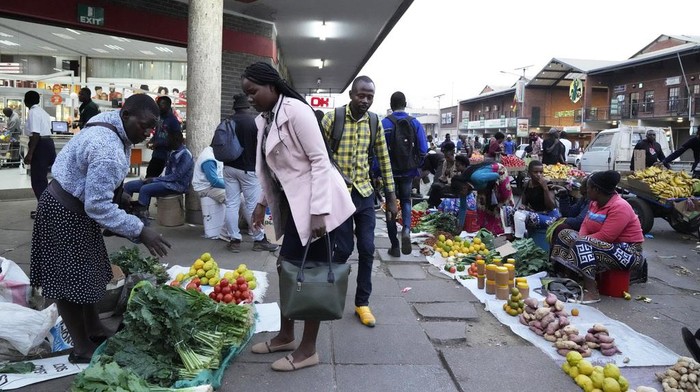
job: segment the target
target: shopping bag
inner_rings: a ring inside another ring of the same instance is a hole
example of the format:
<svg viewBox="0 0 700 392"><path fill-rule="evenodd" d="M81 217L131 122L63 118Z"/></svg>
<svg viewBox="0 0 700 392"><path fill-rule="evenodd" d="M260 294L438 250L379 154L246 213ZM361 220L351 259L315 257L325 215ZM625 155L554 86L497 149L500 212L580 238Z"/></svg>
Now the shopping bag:
<svg viewBox="0 0 700 392"><path fill-rule="evenodd" d="M283 237L277 238L276 237L273 221L273 218L270 211L269 207L266 207L264 219L263 223L265 236L270 243L278 245L281 245Z"/></svg>
<svg viewBox="0 0 700 392"><path fill-rule="evenodd" d="M4 317L0 318L0 339L9 342L16 350L25 355L33 348L40 345L49 335L49 331L54 325L58 316L57 306L53 304L41 311L31 309L17 304L0 302L0 314L5 315L13 315L10 317Z"/></svg>
<svg viewBox="0 0 700 392"><path fill-rule="evenodd" d="M307 254L311 241L306 247L302 260L282 260L279 274L280 302L281 313L283 317L295 320L332 320L341 319L344 311L350 267L347 263L341 264L332 262L331 248L329 236L325 235L325 239L327 246L327 262L306 262Z"/></svg>
<svg viewBox="0 0 700 392"><path fill-rule="evenodd" d="M32 295L32 291L29 279L22 269L16 263L11 260L0 257L0 302L5 302L14 303L25 307L29 306L30 300Z"/></svg>

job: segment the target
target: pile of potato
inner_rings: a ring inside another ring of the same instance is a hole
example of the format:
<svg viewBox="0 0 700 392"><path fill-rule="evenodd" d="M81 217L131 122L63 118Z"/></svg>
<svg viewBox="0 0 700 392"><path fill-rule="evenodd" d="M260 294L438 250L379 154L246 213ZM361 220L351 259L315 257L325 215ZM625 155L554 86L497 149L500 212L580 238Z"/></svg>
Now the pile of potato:
<svg viewBox="0 0 700 392"><path fill-rule="evenodd" d="M584 356L590 356L590 349L586 346L584 337L578 335L578 331L574 326L570 325L568 315L564 309L564 303L556 297L553 293L549 293L543 302L541 307L536 299L531 297L524 300L525 308L523 312L519 317L521 323L528 326L532 331L546 340L554 343L557 348L559 353L564 356L571 350L577 350Z"/></svg>
<svg viewBox="0 0 700 392"><path fill-rule="evenodd" d="M693 359L688 357L680 357L675 365L668 369L663 373L657 373L656 376L659 381L661 381L664 392L691 392L700 391L700 364Z"/></svg>
<svg viewBox="0 0 700 392"><path fill-rule="evenodd" d="M622 352L617 347L614 342L615 339L610 336L606 327L601 324L594 324L592 328L589 328L585 337L585 340L588 347L594 349L600 349L603 355L607 356L611 356Z"/></svg>

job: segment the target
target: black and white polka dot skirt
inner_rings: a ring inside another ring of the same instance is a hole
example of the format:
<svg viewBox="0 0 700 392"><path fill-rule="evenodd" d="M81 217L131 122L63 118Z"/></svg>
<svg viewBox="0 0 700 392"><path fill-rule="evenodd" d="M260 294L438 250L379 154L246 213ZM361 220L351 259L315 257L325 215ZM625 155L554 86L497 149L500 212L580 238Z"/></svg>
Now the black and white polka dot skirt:
<svg viewBox="0 0 700 392"><path fill-rule="evenodd" d="M55 299L61 299L80 304L90 304L99 302L106 292L106 286L113 276L100 226L85 214L77 214L66 209L49 191L44 191L39 201L32 236L30 274L31 286L41 287L43 296Z"/></svg>

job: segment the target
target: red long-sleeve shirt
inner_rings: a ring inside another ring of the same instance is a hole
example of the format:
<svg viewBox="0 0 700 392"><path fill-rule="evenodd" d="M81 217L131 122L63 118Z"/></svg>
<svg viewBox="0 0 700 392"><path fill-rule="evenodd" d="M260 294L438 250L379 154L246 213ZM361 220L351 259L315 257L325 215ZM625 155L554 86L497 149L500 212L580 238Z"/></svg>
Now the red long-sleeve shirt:
<svg viewBox="0 0 700 392"><path fill-rule="evenodd" d="M616 193L602 208L598 206L597 202L590 202L589 211L582 224L580 231L580 235L594 238L609 243L640 243L644 241L644 237L639 220L629 203Z"/></svg>

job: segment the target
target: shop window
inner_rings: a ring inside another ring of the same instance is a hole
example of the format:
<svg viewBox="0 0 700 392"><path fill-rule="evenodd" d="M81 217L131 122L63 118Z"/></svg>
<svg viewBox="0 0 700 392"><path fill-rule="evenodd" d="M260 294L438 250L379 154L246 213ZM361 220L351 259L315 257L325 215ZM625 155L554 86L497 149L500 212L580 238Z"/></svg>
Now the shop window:
<svg viewBox="0 0 700 392"><path fill-rule="evenodd" d="M125 78L155 80L187 80L187 69L186 62L155 61L145 60L115 59L90 58L88 61L87 77L100 78Z"/></svg>
<svg viewBox="0 0 700 392"><path fill-rule="evenodd" d="M632 117L636 117L638 113L639 105L639 93L635 92L630 94L630 116Z"/></svg>
<svg viewBox="0 0 700 392"><path fill-rule="evenodd" d="M647 112L647 113L655 111L654 110L654 90L644 91L644 99L642 108L643 112Z"/></svg>

